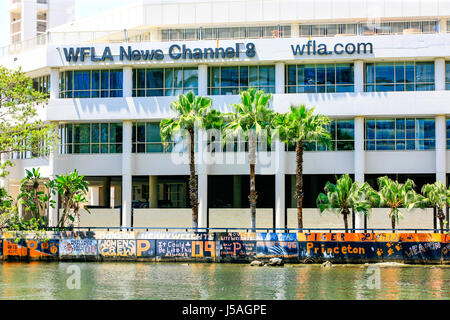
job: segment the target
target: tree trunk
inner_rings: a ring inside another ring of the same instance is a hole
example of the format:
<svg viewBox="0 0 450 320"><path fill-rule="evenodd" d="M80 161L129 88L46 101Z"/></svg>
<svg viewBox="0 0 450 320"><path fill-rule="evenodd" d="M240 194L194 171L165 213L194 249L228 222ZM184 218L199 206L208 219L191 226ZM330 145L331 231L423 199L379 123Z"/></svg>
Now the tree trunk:
<svg viewBox="0 0 450 320"><path fill-rule="evenodd" d="M439 220L441 233L444 233L444 223L445 215L442 208L438 208L438 214L437 216Z"/></svg>
<svg viewBox="0 0 450 320"><path fill-rule="evenodd" d="M250 193L249 198L251 213L251 226L252 232L256 232L256 208L257 200L258 196L256 190L256 178L255 174L256 156L256 146L255 135L253 131L250 131L249 136L249 152L250 174Z"/></svg>
<svg viewBox="0 0 450 320"><path fill-rule="evenodd" d="M348 233L348 217L349 213L348 210L342 210L343 218L344 220L345 232Z"/></svg>
<svg viewBox="0 0 450 320"><path fill-rule="evenodd" d="M194 128L188 128L189 136L189 154L190 168L189 187L190 203L192 210L192 222L193 228L198 228L198 186L196 173L195 168L195 142L194 138L195 138Z"/></svg>
<svg viewBox="0 0 450 320"><path fill-rule="evenodd" d="M391 220L392 230L394 234L395 232L395 226L396 222L395 220L395 216L393 213L391 216Z"/></svg>
<svg viewBox="0 0 450 320"><path fill-rule="evenodd" d="M303 228L303 217L302 213L303 205L303 196L304 198L303 189L303 140L298 140L296 147L296 192L297 208L298 228L301 229Z"/></svg>

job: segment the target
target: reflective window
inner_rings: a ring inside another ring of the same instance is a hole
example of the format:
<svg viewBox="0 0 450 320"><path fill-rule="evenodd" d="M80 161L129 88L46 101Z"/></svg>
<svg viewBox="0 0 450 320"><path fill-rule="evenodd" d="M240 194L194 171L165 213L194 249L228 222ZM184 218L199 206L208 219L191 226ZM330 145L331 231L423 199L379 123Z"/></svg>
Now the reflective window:
<svg viewBox="0 0 450 320"><path fill-rule="evenodd" d="M242 66L220 67L209 67L208 92L209 95L236 95L250 87L255 88L259 90L263 90L268 93L275 93L275 67L272 65L268 66Z"/></svg>
<svg viewBox="0 0 450 320"><path fill-rule="evenodd" d="M366 150L435 150L435 119L396 118L396 119L366 119L365 142L366 146Z"/></svg>
<svg viewBox="0 0 450 320"><path fill-rule="evenodd" d="M446 62L446 90L450 90L450 62Z"/></svg>
<svg viewBox="0 0 450 320"><path fill-rule="evenodd" d="M354 23L349 24L318 24L312 25L308 24L300 25L299 33L301 37L318 36L325 36L348 35L358 35L358 25Z"/></svg>
<svg viewBox="0 0 450 320"><path fill-rule="evenodd" d="M166 147L162 142L160 132L160 122L140 122L136 123L133 123L132 142L132 153L151 153L174 152L187 152L188 148L187 139L183 139L182 137L173 137L175 141L169 142Z"/></svg>
<svg viewBox="0 0 450 320"><path fill-rule="evenodd" d="M450 150L450 119L447 119L446 122L446 132L447 134L446 133L447 141L447 149Z"/></svg>
<svg viewBox="0 0 450 320"><path fill-rule="evenodd" d="M166 29L162 30L162 41L199 40L233 39L260 38L272 38L291 37L291 25L270 25L268 26L250 26L246 27L244 26L222 27L204 27L193 29Z"/></svg>
<svg viewBox="0 0 450 320"><path fill-rule="evenodd" d="M59 126L60 144L60 150L61 154L88 154L111 153L122 153L122 123L84 123L80 124L63 124Z"/></svg>
<svg viewBox="0 0 450 320"><path fill-rule="evenodd" d="M60 98L92 98L123 97L123 70L83 70L81 71L68 71L60 73Z"/></svg>
<svg viewBox="0 0 450 320"><path fill-rule="evenodd" d="M304 65L288 65L286 73L286 93L313 93L336 92L354 92L354 77L353 64L306 64Z"/></svg>
<svg viewBox="0 0 450 320"><path fill-rule="evenodd" d="M163 68L141 69L133 69L133 97L168 96L173 96L193 91L196 95L198 92L198 68L192 67L187 68Z"/></svg>
<svg viewBox="0 0 450 320"><path fill-rule="evenodd" d="M41 93L49 94L50 90L50 75L45 75L47 76L36 77L38 78L33 78L32 81L33 89Z"/></svg>
<svg viewBox="0 0 450 320"><path fill-rule="evenodd" d="M324 144L320 143L316 141L309 141L305 142L305 151L349 151L354 150L354 119L339 119L337 120L332 120L328 128L331 138L331 149ZM295 151L295 144L287 146L287 151Z"/></svg>
<svg viewBox="0 0 450 320"><path fill-rule="evenodd" d="M365 70L365 92L371 92L396 91L425 91L434 90L434 62L393 62L391 63L367 63Z"/></svg>

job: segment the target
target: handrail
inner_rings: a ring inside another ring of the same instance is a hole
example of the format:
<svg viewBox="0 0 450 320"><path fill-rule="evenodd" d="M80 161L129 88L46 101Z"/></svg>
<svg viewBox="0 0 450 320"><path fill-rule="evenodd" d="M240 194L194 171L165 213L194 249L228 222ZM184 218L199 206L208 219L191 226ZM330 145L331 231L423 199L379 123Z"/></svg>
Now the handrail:
<svg viewBox="0 0 450 320"><path fill-rule="evenodd" d="M329 233L333 233L333 231L345 231L345 228L261 228L231 227L199 228L185 227L63 227L46 227L44 231L67 231L88 230L88 232L98 230L108 230L106 231L115 230L120 231L163 230L167 232L173 230L189 232L189 231L203 233L207 233L215 231L223 231L227 232L232 231L240 231L245 230L245 232L268 232L266 233L281 231L288 233L291 231L303 233L307 232L318 231ZM392 232L393 228L348 228L347 231L350 232L362 231L364 233L375 233L375 231L385 231ZM440 233L440 229L426 228L396 228L395 232L406 231L413 231L414 233L423 232L435 232ZM444 232L448 232L448 230L444 230ZM0 228L1 231L4 228Z"/></svg>

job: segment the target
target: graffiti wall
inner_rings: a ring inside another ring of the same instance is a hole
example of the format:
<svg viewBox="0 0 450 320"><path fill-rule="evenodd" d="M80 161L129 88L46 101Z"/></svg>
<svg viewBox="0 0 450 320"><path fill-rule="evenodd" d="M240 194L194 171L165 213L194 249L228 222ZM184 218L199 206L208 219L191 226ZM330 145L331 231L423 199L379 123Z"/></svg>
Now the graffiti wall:
<svg viewBox="0 0 450 320"><path fill-rule="evenodd" d="M60 249L59 247L61 257L76 258L76 257L81 258L87 258L91 257L95 258L97 256L97 252L98 244L96 239L90 239L62 238L60 241Z"/></svg>
<svg viewBox="0 0 450 320"><path fill-rule="evenodd" d="M293 263L320 263L324 261L330 261L334 263L357 263L395 261L409 263L450 263L450 236L446 234L378 233L250 233L244 232L210 233L164 232L63 232L51 234L51 239L39 240L30 238L17 241L8 234L4 234L0 242L0 252L5 260L108 260L173 261L224 262L246 262L258 259L267 261L271 258L278 257Z"/></svg>
<svg viewBox="0 0 450 320"><path fill-rule="evenodd" d="M272 258L276 257L281 258L288 260L298 260L299 250L297 238L297 234L293 233L257 233L256 238L256 253L257 251L256 258Z"/></svg>
<svg viewBox="0 0 450 320"><path fill-rule="evenodd" d="M59 257L59 239L39 240L33 240L21 239L17 241L13 238L3 239L3 258L7 260L57 260Z"/></svg>

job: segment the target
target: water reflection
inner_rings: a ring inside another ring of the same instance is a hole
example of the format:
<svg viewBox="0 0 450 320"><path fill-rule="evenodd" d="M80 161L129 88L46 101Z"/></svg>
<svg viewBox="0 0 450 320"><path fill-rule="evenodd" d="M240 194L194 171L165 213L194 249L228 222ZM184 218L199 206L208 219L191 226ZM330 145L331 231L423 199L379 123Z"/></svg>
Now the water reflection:
<svg viewBox="0 0 450 320"><path fill-rule="evenodd" d="M0 299L7 299L281 299L362 299L450 299L450 266L377 266L380 283L379 289L369 286L373 273L368 270L374 265L337 265L328 269L315 265L288 265L282 268L252 267L247 265L225 264L151 263L42 263L4 263L0 265ZM81 288L73 291L67 286L68 274L68 266L77 265L81 273Z"/></svg>

